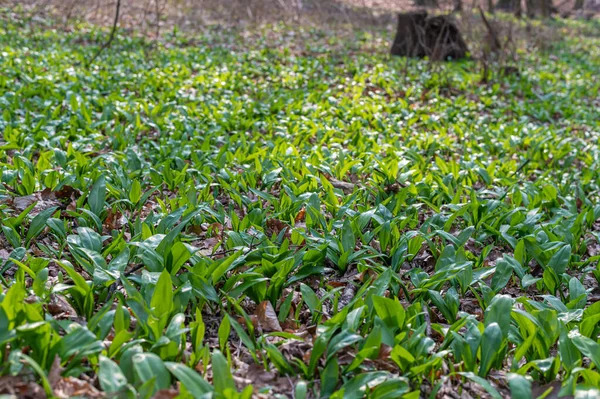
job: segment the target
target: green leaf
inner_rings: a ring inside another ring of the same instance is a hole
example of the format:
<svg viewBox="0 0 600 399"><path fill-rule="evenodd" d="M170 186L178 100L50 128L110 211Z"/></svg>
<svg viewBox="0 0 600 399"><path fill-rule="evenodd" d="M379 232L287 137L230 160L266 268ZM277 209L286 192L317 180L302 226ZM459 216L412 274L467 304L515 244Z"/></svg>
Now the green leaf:
<svg viewBox="0 0 600 399"><path fill-rule="evenodd" d="M181 221L176 227L172 228L170 232L163 238L157 247L156 250L157 253L165 255L169 253L170 249L176 241L176 238L187 224L203 210L201 209L196 209L196 210L189 212Z"/></svg>
<svg viewBox="0 0 600 399"><path fill-rule="evenodd" d="M339 369L338 362L336 357L332 357L327 363L320 376L321 378L321 397L327 397L333 393L338 383L339 375Z"/></svg>
<svg viewBox="0 0 600 399"><path fill-rule="evenodd" d="M508 262L503 259L497 262L494 274L491 281L491 287L493 291L498 292L507 285L513 273L513 269L512 265Z"/></svg>
<svg viewBox="0 0 600 399"><path fill-rule="evenodd" d="M343 394L343 399L359 399L365 397L368 389L372 389L386 380L387 373L377 371L375 372L368 372L359 374L351 379L342 386Z"/></svg>
<svg viewBox="0 0 600 399"><path fill-rule="evenodd" d="M98 380L103 391L109 393L115 393L121 391L126 387L128 382L127 379L117 364L108 358L101 355L99 358Z"/></svg>
<svg viewBox="0 0 600 399"><path fill-rule="evenodd" d="M584 310L579 328L580 333L584 336L591 338L594 331L600 322L600 301L597 301Z"/></svg>
<svg viewBox="0 0 600 399"><path fill-rule="evenodd" d="M403 328L405 320L406 314L405 310L397 298L392 299L379 296L373 296L372 298L375 311L377 314L384 322L387 326L395 330Z"/></svg>
<svg viewBox="0 0 600 399"><path fill-rule="evenodd" d="M507 376L511 393L512 398L532 399L532 385L530 381L522 375L514 373L509 373Z"/></svg>
<svg viewBox="0 0 600 399"><path fill-rule="evenodd" d="M559 337L558 346L560 357L564 367L567 371L571 371L581 363L581 356L579 352L569 337L568 332L566 328L561 321L560 329L560 333Z"/></svg>
<svg viewBox="0 0 600 399"><path fill-rule="evenodd" d="M168 316L171 312L173 308L173 288L170 274L164 269L159 278L153 293L150 305L153 310L155 315L158 317Z"/></svg>
<svg viewBox="0 0 600 399"><path fill-rule="evenodd" d="M328 346L327 353L327 357L328 361L333 356L342 349L362 340L362 337L349 331L343 331L331 339Z"/></svg>
<svg viewBox="0 0 600 399"><path fill-rule="evenodd" d="M215 350L212 355L213 382L215 390L218 394L224 394L225 390L230 389L235 391L235 383L231 374L229 366L226 359L220 351Z"/></svg>
<svg viewBox="0 0 600 399"><path fill-rule="evenodd" d="M256 346L254 342L246 332L242 326L231 315L227 314L226 316L238 336L244 345L250 350L251 356L255 356L254 355L256 351Z"/></svg>
<svg viewBox="0 0 600 399"><path fill-rule="evenodd" d="M159 357L153 353L140 353L133 356L132 361L133 369L138 383L142 383L151 379L155 378L153 386L153 393L159 390L168 388L171 384L171 375Z"/></svg>
<svg viewBox="0 0 600 399"><path fill-rule="evenodd" d="M185 263L187 261L191 258L192 254L184 244L180 242L176 242L172 247L166 263L169 271L171 275L175 275Z"/></svg>
<svg viewBox="0 0 600 399"><path fill-rule="evenodd" d="M514 299L505 295L497 295L493 297L489 307L486 310L484 321L485 327L492 323L497 323L501 329L503 337L507 337L510 327L511 317L511 313L514 302Z"/></svg>
<svg viewBox="0 0 600 399"><path fill-rule="evenodd" d="M407 379L401 378L391 378L379 385L370 393L369 398L372 399L392 399L396 398L411 399L411 396L407 395L411 388L409 384ZM418 392L417 390L412 392Z"/></svg>
<svg viewBox="0 0 600 399"><path fill-rule="evenodd" d="M6 238L9 242L14 248L20 247L21 243L21 238L18 233L16 229L12 226L2 225L2 230Z"/></svg>
<svg viewBox="0 0 600 399"><path fill-rule="evenodd" d="M349 219L346 219L342 227L341 235L342 249L341 247L343 253L352 252L356 245L356 241L352 226L352 225Z"/></svg>
<svg viewBox="0 0 600 399"><path fill-rule="evenodd" d="M127 377L128 381L134 381L135 375L133 365L133 357L137 354L143 353L143 348L138 344L132 344L131 346L123 349L120 358L119 366L124 375ZM127 333L125 330L121 333Z"/></svg>
<svg viewBox="0 0 600 399"><path fill-rule="evenodd" d="M329 327L319 335L315 341L314 341L309 362L308 373L311 377L312 376L317 366L318 361L325 352L327 348L327 344L336 331L336 327Z"/></svg>
<svg viewBox="0 0 600 399"><path fill-rule="evenodd" d="M46 374L40 365L31 357L21 353L17 351L20 360L27 364L37 373L41 380L45 393L47 397L55 397L51 386Z"/></svg>
<svg viewBox="0 0 600 399"><path fill-rule="evenodd" d="M583 355L587 357L595 364L596 368L600 369L600 345L593 340L587 337L581 335L576 332L572 331L569 335L571 341L580 351Z"/></svg>
<svg viewBox="0 0 600 399"><path fill-rule="evenodd" d="M133 204L137 204L139 201L141 197L141 185L139 181L135 179L132 183L129 193L129 199Z"/></svg>
<svg viewBox="0 0 600 399"><path fill-rule="evenodd" d="M317 313L320 314L321 312L321 304L319 299L312 289L308 286L302 283L300 286L300 290L302 294L302 297L304 301L313 315Z"/></svg>
<svg viewBox="0 0 600 399"><path fill-rule="evenodd" d="M399 366L402 371L406 372L411 367L415 360L415 358L407 349L400 345L396 345L392 350L390 356L393 361Z"/></svg>
<svg viewBox="0 0 600 399"><path fill-rule="evenodd" d="M219 346L220 347L222 351L224 351L228 342L230 333L231 331L231 325L229 317L224 317L222 320L218 330Z"/></svg>
<svg viewBox="0 0 600 399"><path fill-rule="evenodd" d="M219 303L219 297L214 287L205 279L201 277L191 274L190 276L190 280L194 294L201 298L215 303Z"/></svg>
<svg viewBox="0 0 600 399"><path fill-rule="evenodd" d="M500 327L495 321L485 327L482 337L481 344L481 361L478 375L481 377L485 377L488 373L499 354L500 349L503 343L503 335Z"/></svg>
<svg viewBox="0 0 600 399"><path fill-rule="evenodd" d="M195 399L202 398L204 394L213 392L213 387L207 382L197 372L186 366L178 363L170 362L165 362L164 364L171 373L175 376Z"/></svg>
<svg viewBox="0 0 600 399"><path fill-rule="evenodd" d="M569 295L570 303L566 305L571 309L576 308L584 308L587 302L587 295L586 290L582 283L576 277L572 277L569 281Z"/></svg>
<svg viewBox="0 0 600 399"><path fill-rule="evenodd" d="M91 212L99 217L105 205L106 189L106 184L104 175L101 175L94 183L91 189L87 199Z"/></svg>
<svg viewBox="0 0 600 399"><path fill-rule="evenodd" d="M571 245L565 245L555 253L549 261L547 266L553 270L557 274L555 275L561 276L565 271L570 259L571 255Z"/></svg>
<svg viewBox="0 0 600 399"><path fill-rule="evenodd" d="M38 236L45 227L46 226L46 222L50 217L59 207L52 207L41 212L33 218L30 224L26 237L26 246L29 246L30 241L34 238Z"/></svg>
<svg viewBox="0 0 600 399"><path fill-rule="evenodd" d="M534 278L531 274L528 274L524 275L521 281L521 285L523 289L525 289L541 280L541 278Z"/></svg>
<svg viewBox="0 0 600 399"><path fill-rule="evenodd" d="M130 255L130 251L128 247L125 247L117 256L112 259L108 265L108 270L113 271L117 271L120 273L124 272L128 263Z"/></svg>
<svg viewBox="0 0 600 399"><path fill-rule="evenodd" d="M295 399L306 399L307 397L308 391L308 387L305 381L300 381L296 384L295 391Z"/></svg>

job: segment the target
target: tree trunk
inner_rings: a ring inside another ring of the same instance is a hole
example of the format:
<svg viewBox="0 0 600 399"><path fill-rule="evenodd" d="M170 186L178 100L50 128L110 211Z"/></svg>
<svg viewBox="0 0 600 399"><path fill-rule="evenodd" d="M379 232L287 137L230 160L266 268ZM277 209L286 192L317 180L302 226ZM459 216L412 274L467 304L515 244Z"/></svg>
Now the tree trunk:
<svg viewBox="0 0 600 399"><path fill-rule="evenodd" d="M538 16L544 18L550 17L553 8L552 4L552 0L526 0L527 10L527 15L530 17L534 17Z"/></svg>
<svg viewBox="0 0 600 399"><path fill-rule="evenodd" d="M454 0L454 12L461 12L463 9L463 5L462 0Z"/></svg>
<svg viewBox="0 0 600 399"><path fill-rule="evenodd" d="M414 2L417 6L434 8L438 7L438 3L437 0L415 0Z"/></svg>
<svg viewBox="0 0 600 399"><path fill-rule="evenodd" d="M495 9L507 12L517 12L520 10L521 6L521 1L519 0L499 0L495 6Z"/></svg>
<svg viewBox="0 0 600 399"><path fill-rule="evenodd" d="M573 10L575 10L575 11L583 9L584 4L584 0L576 0L574 5Z"/></svg>
<svg viewBox="0 0 600 399"><path fill-rule="evenodd" d="M552 6L552 0L540 0L541 6L541 17L543 18L547 18L551 16Z"/></svg>

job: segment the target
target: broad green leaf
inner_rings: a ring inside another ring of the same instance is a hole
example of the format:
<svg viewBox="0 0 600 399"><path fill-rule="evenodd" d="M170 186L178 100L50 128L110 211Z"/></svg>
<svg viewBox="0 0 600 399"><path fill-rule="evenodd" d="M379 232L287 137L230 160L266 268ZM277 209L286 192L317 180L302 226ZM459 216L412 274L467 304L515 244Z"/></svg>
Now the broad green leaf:
<svg viewBox="0 0 600 399"><path fill-rule="evenodd" d="M532 399L532 383L525 377L519 374L513 373L509 373L507 377L508 377L509 385L512 397L515 398Z"/></svg>
<svg viewBox="0 0 600 399"><path fill-rule="evenodd" d="M207 393L213 392L213 387L207 382L197 372L186 366L178 363L170 362L166 362L164 363L167 368L182 384L194 398L200 398Z"/></svg>
<svg viewBox="0 0 600 399"><path fill-rule="evenodd" d="M220 351L215 350L212 355L213 382L215 390L218 394L222 394L228 389L235 390L235 383L232 376L227 360Z"/></svg>
<svg viewBox="0 0 600 399"><path fill-rule="evenodd" d="M395 329L399 329L403 328L406 315L405 314L405 310L397 298L391 299L385 297L373 296L372 298L375 311L380 318L391 328Z"/></svg>
<svg viewBox="0 0 600 399"><path fill-rule="evenodd" d="M158 317L168 316L173 308L173 288L170 274L165 269L161 274L155 287L150 306L154 310L154 314Z"/></svg>
<svg viewBox="0 0 600 399"><path fill-rule="evenodd" d="M51 208L44 210L34 217L31 222L26 236L26 245L28 246L33 238L37 237L46 226L46 222L50 217L58 208L56 207L51 207Z"/></svg>
<svg viewBox="0 0 600 399"><path fill-rule="evenodd" d="M94 183L88 195L88 202L90 209L95 215L99 216L104 208L105 204L106 192L106 184L104 175L101 175Z"/></svg>
<svg viewBox="0 0 600 399"><path fill-rule="evenodd" d="M300 290L302 294L302 298L307 305L311 312L312 313L320 313L321 311L320 307L321 305L320 301L312 289L308 286L304 284L300 284Z"/></svg>
<svg viewBox="0 0 600 399"><path fill-rule="evenodd" d="M506 337L509 331L511 318L511 311L514 303L514 299L505 295L496 295L492 300L489 307L487 309L485 314L484 323L487 326L493 323L497 323L502 332L502 336Z"/></svg>
<svg viewBox="0 0 600 399"><path fill-rule="evenodd" d="M337 359L334 355L327 363L320 376L322 382L321 389L321 397L328 397L335 389L338 384L339 372L339 368Z"/></svg>
<svg viewBox="0 0 600 399"><path fill-rule="evenodd" d="M134 372L136 377L136 381L142 383L151 379L155 378L153 386L153 392L163 389L167 389L171 384L171 377L169 372L160 358L156 354L150 353L141 353L133 355L132 362Z"/></svg>
<svg viewBox="0 0 600 399"><path fill-rule="evenodd" d="M570 259L571 255L571 245L565 245L555 253L552 257L548 263L548 267L552 269L560 277L565 271Z"/></svg>
<svg viewBox="0 0 600 399"><path fill-rule="evenodd" d="M579 352L569 337L568 332L565 326L561 322L560 331L560 336L558 342L558 348L563 367L569 371L579 365L581 361L581 356Z"/></svg>
<svg viewBox="0 0 600 399"><path fill-rule="evenodd" d="M115 393L121 391L126 387L128 382L127 379L117 364L105 356L100 356L99 361L99 366L98 377L100 385L103 391L109 393Z"/></svg>
<svg viewBox="0 0 600 399"><path fill-rule="evenodd" d="M583 355L587 357L594 363L596 367L600 369L600 344L589 338L581 335L575 332L572 332L568 335L571 341Z"/></svg>
<svg viewBox="0 0 600 399"><path fill-rule="evenodd" d="M598 301L586 308L583 313L582 320L579 326L579 330L582 335L591 338L594 331L597 327L600 322L600 301Z"/></svg>
<svg viewBox="0 0 600 399"><path fill-rule="evenodd" d="M500 355L499 351L503 343L503 336L501 328L495 321L486 326L482 335L481 346L481 361L478 375L481 377L486 377L496 359Z"/></svg>

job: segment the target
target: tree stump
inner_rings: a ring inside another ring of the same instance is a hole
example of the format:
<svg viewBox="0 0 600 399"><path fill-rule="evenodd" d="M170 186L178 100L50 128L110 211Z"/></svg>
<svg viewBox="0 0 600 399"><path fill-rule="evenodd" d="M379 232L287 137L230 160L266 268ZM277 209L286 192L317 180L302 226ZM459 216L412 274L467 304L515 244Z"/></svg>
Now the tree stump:
<svg viewBox="0 0 600 399"><path fill-rule="evenodd" d="M402 13L398 14L398 22L396 35L391 50L391 55L422 58L427 56L432 60L439 61L451 59L453 60L466 57L468 50L467 46L460 33L456 25L451 20L449 16L445 15L429 17L425 11L420 12Z"/></svg>

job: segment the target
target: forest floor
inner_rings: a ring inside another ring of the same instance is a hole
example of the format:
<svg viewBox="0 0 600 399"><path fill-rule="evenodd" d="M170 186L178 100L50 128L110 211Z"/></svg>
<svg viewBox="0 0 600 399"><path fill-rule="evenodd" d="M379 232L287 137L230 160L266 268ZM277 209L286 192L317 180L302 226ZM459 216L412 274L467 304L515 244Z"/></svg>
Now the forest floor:
<svg viewBox="0 0 600 399"><path fill-rule="evenodd" d="M85 23L66 25L4 9L0 14L0 285L0 392L21 397L289 398L546 397L597 397L600 384L600 266L600 26L597 20L522 21L501 14L494 18L509 46L485 64L473 58L443 64L388 56L392 31L381 28L336 30L279 23L243 29L208 27L199 35L166 28L155 39L120 29L107 50L95 57L109 30ZM484 53L476 29L466 36L475 56ZM466 14L458 17L463 24L476 17Z"/></svg>

